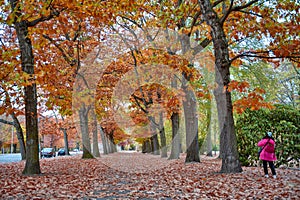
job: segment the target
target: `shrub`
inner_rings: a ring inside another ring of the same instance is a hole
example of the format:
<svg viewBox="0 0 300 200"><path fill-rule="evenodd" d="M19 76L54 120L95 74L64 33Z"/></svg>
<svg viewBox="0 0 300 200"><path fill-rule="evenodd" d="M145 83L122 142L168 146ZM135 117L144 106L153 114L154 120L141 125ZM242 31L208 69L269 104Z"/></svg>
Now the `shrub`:
<svg viewBox="0 0 300 200"><path fill-rule="evenodd" d="M236 129L238 143L238 147L240 158L242 165L247 166L252 166L256 165L258 160L257 155L258 150L257 143L261 138L265 136L266 132L271 131L276 142L276 147L275 151L277 157L276 166L285 166L292 167L296 164L300 165L299 164L300 154L300 111L288 106L276 105L276 108L271 110L263 109L255 111L246 110L244 113L237 118L235 127Z"/></svg>

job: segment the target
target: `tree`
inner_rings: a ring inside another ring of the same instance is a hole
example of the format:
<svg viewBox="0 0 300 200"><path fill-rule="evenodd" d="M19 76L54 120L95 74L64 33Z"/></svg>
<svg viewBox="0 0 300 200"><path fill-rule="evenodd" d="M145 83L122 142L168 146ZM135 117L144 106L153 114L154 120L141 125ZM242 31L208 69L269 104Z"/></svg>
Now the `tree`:
<svg viewBox="0 0 300 200"><path fill-rule="evenodd" d="M109 120L113 119L111 116L115 115L115 119L119 120L118 124L130 126L133 124L125 117L126 113L119 118L116 112L121 110L121 103L125 96L131 96L130 101L135 103L135 106L145 113L147 124L153 123L158 128L158 123L153 120L155 116L159 116L159 112L149 112L157 110L153 104L157 102L166 110L169 118L170 118L172 112L179 114L179 100L181 93L177 91L178 95L174 96L164 94L166 90L162 85L170 85L169 79L163 76L174 76L174 69L178 69L180 71L188 71L187 61L177 56L173 56L170 60L170 55L166 52L154 49L148 49L138 52L130 52L121 56L118 61L114 61L106 68L98 85L96 99L98 100L97 111L98 116L102 118L102 120ZM161 67L168 64L169 68ZM158 92L161 96L159 101L158 98ZM157 84L148 84L152 82ZM136 70L139 71L137 76Z"/></svg>
<svg viewBox="0 0 300 200"><path fill-rule="evenodd" d="M248 88L249 92L259 88L263 89L265 91L264 95L264 99L268 102L274 103L279 102L283 104L291 105L296 108L299 106L299 71L297 68L295 63L285 60L280 62L280 66L278 68L274 68L271 64L264 61L259 61L252 63L244 64L238 68L231 68L232 75L234 79L240 82L244 82L249 83ZM233 96L235 100L241 99L245 92L233 92Z"/></svg>
<svg viewBox="0 0 300 200"><path fill-rule="evenodd" d="M299 41L294 40L296 36L292 34L288 36L282 32L278 34L278 28L282 25L289 29L289 24L286 20L280 21L275 11L280 12L282 17L286 17L286 12L296 7L296 4L290 4L290 6L280 5L272 1L276 6L261 3L257 0L246 2L239 2L239 5L234 5L234 1L230 1L228 5L224 0L223 6L220 10L224 12L218 13L213 8L213 4L207 0L198 0L204 20L211 27L211 35L214 45L216 80L218 85L214 92L216 97L219 117L219 123L221 131L221 147L222 167L221 172L238 172L242 170L238 160L238 153L236 147L236 138L233 126L232 101L230 91L227 89L230 82L230 73L229 69L231 65L237 58L248 57L265 59L288 58L294 61L299 61L299 52L292 50L299 45ZM274 40L268 44L266 48L263 45L247 51L238 51L237 55L230 59L229 44L227 37L231 37L230 40L235 44L240 40L246 40L252 37L258 39L262 40L264 36L272 38ZM238 17L240 23L244 20L251 24L248 29L241 30L241 25L237 25L231 24L236 28L228 35L228 25L232 23L228 20ZM241 18L241 15L251 16L248 18ZM261 24L260 28L255 28L258 22ZM261 21L257 21L257 17L261 17ZM293 13L290 18L296 17ZM259 31L261 34L255 34ZM240 36L235 33L239 32ZM291 45L291 40L294 43ZM273 13L275 18L272 17Z"/></svg>
<svg viewBox="0 0 300 200"><path fill-rule="evenodd" d="M24 88L25 111L26 121L26 164L22 174L28 175L37 174L41 173L39 162L38 135L37 105L37 97L36 84L34 80L34 57L33 53L31 40L29 34L29 27L33 27L42 21L48 20L60 14L49 5L46 10L50 11L50 15L40 17L34 20L30 21L26 19L25 14L26 10L23 8L27 5L22 5L22 3L17 0L10 0L11 10L11 16L18 39L22 65L22 71L27 74L29 78L26 82L27 84Z"/></svg>
<svg viewBox="0 0 300 200"><path fill-rule="evenodd" d="M0 80L1 78L0 87L0 92L1 96L0 103L0 115L5 115L11 117L12 121L4 119L0 119L0 123L8 124L12 125L16 129L18 141L20 145L20 149L22 161L26 159L26 148L23 131L19 118L19 116L24 115L23 108L24 98L21 89L22 81L19 80L20 76L19 62L16 57L19 53L15 50L19 47L15 44L16 39L16 35L9 34L12 30L7 26L3 25L2 33L0 39L1 43L0 44L1 47L0 54L1 63L0 68Z"/></svg>
<svg viewBox="0 0 300 200"><path fill-rule="evenodd" d="M2 123L11 125L16 129L18 141L20 145L20 147L21 159L24 160L26 159L26 149L24 137L23 130L21 126L21 124L15 112L11 110L9 115L12 119L12 121L9 121L5 119L0 119L1 124ZM5 102L10 104L12 103L8 100L9 101L5 101ZM6 98L9 98L8 94L7 96L6 94Z"/></svg>
<svg viewBox="0 0 300 200"><path fill-rule="evenodd" d="M126 13L118 23L123 29L131 34L130 38L134 38L139 39L140 30L144 35L144 36L151 44L155 48L161 48L166 50L170 55L179 54L185 57L190 62L190 66L193 66L193 62L196 54L203 50L210 42L210 40L206 38L202 40L199 35L198 22L200 15L199 9L195 6L196 2L194 1L160 1L151 3L147 2L143 4L143 10L146 10L149 14L139 14L137 18L133 13ZM189 120L186 120L186 132L188 149L186 162L199 162L200 158L199 156L198 133L198 120L196 112L197 112L195 97L192 89L188 89L187 84L192 82L189 77L191 75L183 72L183 75L180 81L186 93L186 99L183 103L185 116ZM192 40L194 43L201 40L196 46L192 48ZM159 37L165 37L165 41L162 43ZM136 40L133 44L140 44ZM157 29L157 27L162 27L161 29ZM198 34L194 34L197 32L198 30Z"/></svg>
<svg viewBox="0 0 300 200"><path fill-rule="evenodd" d="M216 81L218 85L214 92L216 97L218 109L219 126L221 127L221 151L222 165L221 172L227 172L225 173L236 172L241 172L242 170L239 160L237 148L237 143L235 134L234 129L234 125L231 96L227 88L230 81L230 74L229 70L230 64L228 46L225 34L220 19L217 14L213 9L210 1L206 0L199 0L199 4L205 21L211 28L212 39L214 44ZM223 92L225 86L225 92Z"/></svg>

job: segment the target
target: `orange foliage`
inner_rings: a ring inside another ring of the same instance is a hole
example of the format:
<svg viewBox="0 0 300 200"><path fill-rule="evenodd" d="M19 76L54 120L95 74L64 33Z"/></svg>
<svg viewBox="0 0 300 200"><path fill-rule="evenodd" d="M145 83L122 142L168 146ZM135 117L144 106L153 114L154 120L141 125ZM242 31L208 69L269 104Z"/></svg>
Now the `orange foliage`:
<svg viewBox="0 0 300 200"><path fill-rule="evenodd" d="M240 82L233 80L228 84L228 91L230 92L234 90L236 90L240 92L245 92L249 86L250 86L248 82L242 81L244 82Z"/></svg>
<svg viewBox="0 0 300 200"><path fill-rule="evenodd" d="M256 89L252 92L251 92L246 96L234 102L233 106L235 111L238 113L242 113L248 108L250 108L252 110L258 110L262 108L266 108L271 109L275 107L270 103L266 102L265 103L263 97L260 95L266 92L262 89Z"/></svg>
<svg viewBox="0 0 300 200"><path fill-rule="evenodd" d="M68 136L69 144L73 144L74 145L69 145L75 147L75 142L73 141L77 139L78 135L74 124L71 119L71 118L64 120L59 119L57 124L56 119L52 118L42 118L39 123L39 132L41 136L43 142L43 146L46 147L55 146L59 147L63 147L64 145L63 129L66 129Z"/></svg>

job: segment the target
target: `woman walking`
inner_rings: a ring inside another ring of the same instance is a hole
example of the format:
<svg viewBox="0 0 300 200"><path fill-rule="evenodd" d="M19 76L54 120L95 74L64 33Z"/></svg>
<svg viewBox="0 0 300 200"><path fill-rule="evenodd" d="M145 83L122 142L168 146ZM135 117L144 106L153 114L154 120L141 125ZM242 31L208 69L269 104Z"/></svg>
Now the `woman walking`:
<svg viewBox="0 0 300 200"><path fill-rule="evenodd" d="M274 179L275 177L276 179L276 173L274 163L277 159L275 153L275 141L273 137L272 136L272 132L267 132L266 136L261 140L258 142L258 146L262 148L262 150L259 157L263 162L264 173L266 178L270 177L269 176L268 173L268 169L267 165L268 163Z"/></svg>

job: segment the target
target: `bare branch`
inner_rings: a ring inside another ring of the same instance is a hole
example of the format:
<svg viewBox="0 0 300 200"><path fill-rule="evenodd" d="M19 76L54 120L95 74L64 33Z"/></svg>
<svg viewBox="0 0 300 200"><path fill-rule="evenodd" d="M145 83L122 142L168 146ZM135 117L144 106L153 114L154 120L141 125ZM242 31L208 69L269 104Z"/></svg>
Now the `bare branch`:
<svg viewBox="0 0 300 200"><path fill-rule="evenodd" d="M210 44L212 40L211 40L207 38L205 38L200 44L193 48L193 55L196 55L197 54Z"/></svg>
<svg viewBox="0 0 300 200"><path fill-rule="evenodd" d="M72 41L75 42L78 37L79 37L81 30L82 27L80 23L79 22L79 26L77 31L76 32Z"/></svg>
<svg viewBox="0 0 300 200"><path fill-rule="evenodd" d="M142 101L143 103L144 101L144 99L136 96L137 95L132 94L132 96L133 96L135 101L138 106L144 113L148 114L147 107L146 108L146 109L142 107L138 100Z"/></svg>
<svg viewBox="0 0 300 200"><path fill-rule="evenodd" d="M259 14L249 11L245 11L241 10L239 11L245 14L252 15L262 18L263 18L263 16Z"/></svg>
<svg viewBox="0 0 300 200"><path fill-rule="evenodd" d="M232 10L234 0L231 0L230 5L228 9L221 19L220 20L221 24L224 24L225 21L231 12L232 11L231 8Z"/></svg>
<svg viewBox="0 0 300 200"><path fill-rule="evenodd" d="M69 57L61 46L58 44L51 38L48 35L44 34L43 33L43 37L48 40L49 40L51 44L52 44L61 52L63 57L66 62L70 64L70 66L74 66L75 65L77 61L74 59L70 59Z"/></svg>
<svg viewBox="0 0 300 200"><path fill-rule="evenodd" d="M218 5L222 2L226 0L219 0L215 2L212 4L212 7L214 7Z"/></svg>
<svg viewBox="0 0 300 200"><path fill-rule="evenodd" d="M61 11L62 12L63 10L65 9L63 9L59 11L58 11L54 9L49 5L48 7L50 7L50 11L51 10L49 15L47 16L42 16L39 18L29 22L27 21L26 23L28 27L32 27L36 25L41 22L47 21L55 17L58 17Z"/></svg>
<svg viewBox="0 0 300 200"><path fill-rule="evenodd" d="M270 49L270 51L254 52L248 51L250 52L245 52L234 57L230 60L231 63L235 60L239 58L246 57L258 58L267 59L274 59L287 58L292 59L296 58L300 58L300 55L292 56L269 56L266 54L272 52Z"/></svg>
<svg viewBox="0 0 300 200"><path fill-rule="evenodd" d="M2 123L14 126L14 122L9 121L2 119L0 119L0 123Z"/></svg>
<svg viewBox="0 0 300 200"><path fill-rule="evenodd" d="M253 0L245 4L240 6L236 6L231 9L231 11L239 11L245 8L247 8L254 4L255 3L259 1L260 0Z"/></svg>

